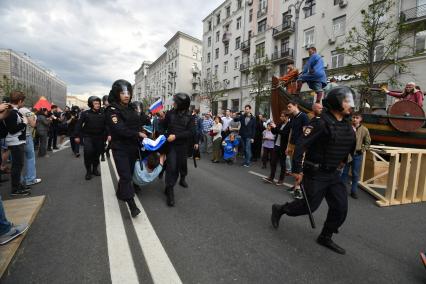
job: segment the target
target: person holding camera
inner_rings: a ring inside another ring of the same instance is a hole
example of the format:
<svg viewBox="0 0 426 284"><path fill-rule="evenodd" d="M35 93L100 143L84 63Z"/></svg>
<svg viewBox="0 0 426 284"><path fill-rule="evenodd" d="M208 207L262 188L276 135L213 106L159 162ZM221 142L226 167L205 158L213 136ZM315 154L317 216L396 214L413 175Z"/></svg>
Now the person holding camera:
<svg viewBox="0 0 426 284"><path fill-rule="evenodd" d="M80 109L78 106L72 106L70 111L65 117L67 121L67 129L70 140L71 149L75 157L79 158L80 156L79 150L80 148L80 144L75 143L75 128L79 117Z"/></svg>
<svg viewBox="0 0 426 284"><path fill-rule="evenodd" d="M37 132L39 139L39 144L38 157L45 157L45 156L49 157L46 152L47 150L47 142L50 124L51 124L51 119L48 115L48 110L45 108L41 108L38 113L37 118L36 126Z"/></svg>

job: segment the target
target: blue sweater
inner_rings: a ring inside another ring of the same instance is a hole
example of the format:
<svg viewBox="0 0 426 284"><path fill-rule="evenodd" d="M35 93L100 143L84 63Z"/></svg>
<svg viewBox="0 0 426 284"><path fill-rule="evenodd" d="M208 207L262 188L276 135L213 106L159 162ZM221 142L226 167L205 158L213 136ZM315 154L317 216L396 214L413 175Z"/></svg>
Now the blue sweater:
<svg viewBox="0 0 426 284"><path fill-rule="evenodd" d="M312 55L311 55L307 62L304 66L303 68L302 75L299 76L299 80L306 81L311 81L320 82L322 83L324 88L327 84L327 79L325 71L324 63L320 55L316 53Z"/></svg>

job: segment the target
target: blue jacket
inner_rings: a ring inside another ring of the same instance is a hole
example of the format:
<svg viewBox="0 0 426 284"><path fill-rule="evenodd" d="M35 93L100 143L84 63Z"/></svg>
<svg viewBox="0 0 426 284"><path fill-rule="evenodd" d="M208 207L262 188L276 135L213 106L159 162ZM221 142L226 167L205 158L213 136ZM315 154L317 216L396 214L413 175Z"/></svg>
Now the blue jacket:
<svg viewBox="0 0 426 284"><path fill-rule="evenodd" d="M235 118L234 117L234 121L240 121L241 125L241 127L239 131L239 135L243 138L247 138L254 139L256 131L256 120L254 116L252 115L248 124L246 126L245 121L246 115L240 115L239 117Z"/></svg>
<svg viewBox="0 0 426 284"><path fill-rule="evenodd" d="M307 62L304 66L303 68L302 75L299 76L299 80L305 81L310 81L321 82L324 88L327 84L327 79L325 71L324 63L320 55L316 53L315 54L311 55Z"/></svg>
<svg viewBox="0 0 426 284"><path fill-rule="evenodd" d="M230 141L229 136L224 140L224 152L223 156L224 160L227 160L234 157L236 154L237 153L233 151L235 147L237 147L239 144L239 140L236 136L234 140L235 141Z"/></svg>

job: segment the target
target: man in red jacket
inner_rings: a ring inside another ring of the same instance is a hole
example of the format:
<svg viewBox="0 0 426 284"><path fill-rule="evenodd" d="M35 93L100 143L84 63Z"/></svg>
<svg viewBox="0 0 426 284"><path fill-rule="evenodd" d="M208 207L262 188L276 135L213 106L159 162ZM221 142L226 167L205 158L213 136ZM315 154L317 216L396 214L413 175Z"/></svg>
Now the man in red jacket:
<svg viewBox="0 0 426 284"><path fill-rule="evenodd" d="M402 92L390 91L385 88L383 88L387 95L398 98L404 100L406 100L414 102L420 106L422 109L423 105L423 93L419 90L415 89L416 85L414 82L411 82L407 83L404 91Z"/></svg>

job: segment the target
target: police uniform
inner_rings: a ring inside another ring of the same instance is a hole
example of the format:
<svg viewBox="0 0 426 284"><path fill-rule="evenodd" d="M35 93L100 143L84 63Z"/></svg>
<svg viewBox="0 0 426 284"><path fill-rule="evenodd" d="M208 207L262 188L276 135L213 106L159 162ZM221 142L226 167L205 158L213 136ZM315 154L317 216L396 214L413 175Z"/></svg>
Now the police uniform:
<svg viewBox="0 0 426 284"><path fill-rule="evenodd" d="M344 254L344 250L331 241L331 237L333 233L337 233L339 228L346 219L348 208L348 202L346 189L340 178L340 173L338 169L355 147L355 137L354 132L347 119L338 121L333 114L327 111L319 118L312 121L304 130L300 143L296 145L294 157L295 162L293 170L292 168L293 173L302 173L303 167L303 184L310 207L313 212L319 207L324 197L328 204L329 208L326 220L321 235L317 238L317 242L339 253ZM306 201L302 199L281 205L274 204L272 208L272 213L271 220L274 227L278 227L279 218L284 214L291 216L296 216L305 215L309 213Z"/></svg>
<svg viewBox="0 0 426 284"><path fill-rule="evenodd" d="M188 95L181 93L175 94L175 102L177 103L177 107L167 112L164 120L161 122L168 135L175 135L176 139L168 144L167 160L166 167L166 177L165 177L167 201L168 206L174 206L174 187L180 174L180 185L187 187L185 179L187 175L187 157L188 145L195 134L195 128L191 114L188 109L190 100ZM184 102L180 105L180 97L184 98Z"/></svg>
<svg viewBox="0 0 426 284"><path fill-rule="evenodd" d="M82 112L82 113L77 123L76 128L76 132L75 137L78 138L83 139L84 143L84 161L87 173L86 174L86 179L90 179L92 174L99 176L100 174L98 170L99 158L103 151L104 142L104 138L106 134L106 126L105 113L101 110L96 111L92 109Z"/></svg>

